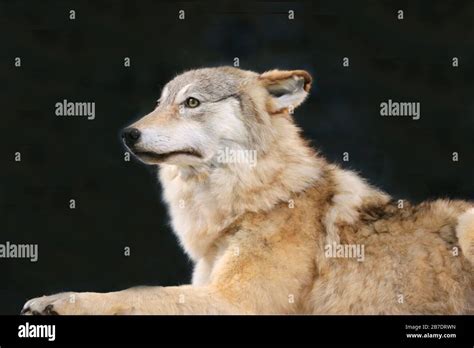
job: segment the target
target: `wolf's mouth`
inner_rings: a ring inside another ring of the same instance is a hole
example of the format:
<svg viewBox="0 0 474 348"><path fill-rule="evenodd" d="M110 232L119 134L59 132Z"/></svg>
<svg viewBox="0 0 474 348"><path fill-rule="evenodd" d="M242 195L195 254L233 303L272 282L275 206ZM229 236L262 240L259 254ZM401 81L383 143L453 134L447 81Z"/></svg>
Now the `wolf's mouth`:
<svg viewBox="0 0 474 348"><path fill-rule="evenodd" d="M173 156L180 155L185 155L192 156L200 158L202 157L202 155L196 151L191 149L187 149L185 150L181 150L173 151L165 153L157 153L149 151L140 151L134 152L135 155L141 159L146 160L150 160L162 162L169 158Z"/></svg>

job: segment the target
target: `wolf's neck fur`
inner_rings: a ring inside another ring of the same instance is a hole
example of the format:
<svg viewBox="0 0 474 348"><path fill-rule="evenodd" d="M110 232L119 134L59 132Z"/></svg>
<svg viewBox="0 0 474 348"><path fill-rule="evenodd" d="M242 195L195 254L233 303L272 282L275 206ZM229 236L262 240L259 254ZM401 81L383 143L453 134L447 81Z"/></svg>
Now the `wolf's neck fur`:
<svg viewBox="0 0 474 348"><path fill-rule="evenodd" d="M164 199L169 206L173 228L186 252L195 260L205 256L221 232L243 213L269 210L278 203L289 201L293 193L298 193L312 185L320 176L325 161L317 156L313 149L308 146L299 134L299 130L289 119L277 117L273 121L274 139L266 148L263 155L257 158L257 165L253 167L243 164L226 165L215 168L186 169L171 165L163 165L160 170L160 178L164 191Z"/></svg>

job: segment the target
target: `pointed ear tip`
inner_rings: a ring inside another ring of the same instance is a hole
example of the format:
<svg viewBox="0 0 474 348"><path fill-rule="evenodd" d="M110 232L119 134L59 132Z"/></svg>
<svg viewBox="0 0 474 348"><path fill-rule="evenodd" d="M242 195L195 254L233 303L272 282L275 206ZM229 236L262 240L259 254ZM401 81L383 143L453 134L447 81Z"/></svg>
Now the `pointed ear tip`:
<svg viewBox="0 0 474 348"><path fill-rule="evenodd" d="M308 71L304 70L298 70L297 73L297 75L302 77L304 80L304 90L308 92L311 87L313 81L313 77L312 76Z"/></svg>
<svg viewBox="0 0 474 348"><path fill-rule="evenodd" d="M308 71L304 70L284 70L274 69L266 71L258 76L258 80L264 80L266 84L271 84L276 81L281 79L285 79L291 77L291 76L295 77L304 78L304 87L305 92L309 92L312 86L313 81L313 77Z"/></svg>
<svg viewBox="0 0 474 348"><path fill-rule="evenodd" d="M312 87L313 81L312 77L309 75L307 76L302 76L304 80L304 85L303 87L304 91L308 93Z"/></svg>
<svg viewBox="0 0 474 348"><path fill-rule="evenodd" d="M294 77L298 78L302 78L304 81L304 87L305 92L309 92L309 91L311 88L313 82L313 78L311 74L308 71L304 70L294 70L289 72L292 73Z"/></svg>

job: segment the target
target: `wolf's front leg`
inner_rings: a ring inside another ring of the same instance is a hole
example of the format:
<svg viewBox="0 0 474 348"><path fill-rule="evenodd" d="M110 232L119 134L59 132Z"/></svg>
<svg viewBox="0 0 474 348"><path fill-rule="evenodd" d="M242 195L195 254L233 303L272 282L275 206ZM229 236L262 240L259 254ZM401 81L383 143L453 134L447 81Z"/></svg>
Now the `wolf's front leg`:
<svg viewBox="0 0 474 348"><path fill-rule="evenodd" d="M36 298L28 301L23 307L22 314L33 315L109 315L132 314L237 314L242 312L238 307L231 304L217 291L211 288L205 287L179 286L175 287L138 287L117 292L103 293L74 293L70 292Z"/></svg>

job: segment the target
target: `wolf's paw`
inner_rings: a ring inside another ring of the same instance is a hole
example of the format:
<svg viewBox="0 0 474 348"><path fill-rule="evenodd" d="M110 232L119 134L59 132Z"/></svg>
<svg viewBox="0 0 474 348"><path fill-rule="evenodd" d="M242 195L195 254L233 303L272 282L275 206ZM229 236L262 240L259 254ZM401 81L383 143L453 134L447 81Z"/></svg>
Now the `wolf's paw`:
<svg viewBox="0 0 474 348"><path fill-rule="evenodd" d="M66 292L50 296L45 296L37 298L32 299L26 302L21 312L22 315L57 315L78 314L78 307L77 303L79 294L70 292Z"/></svg>

